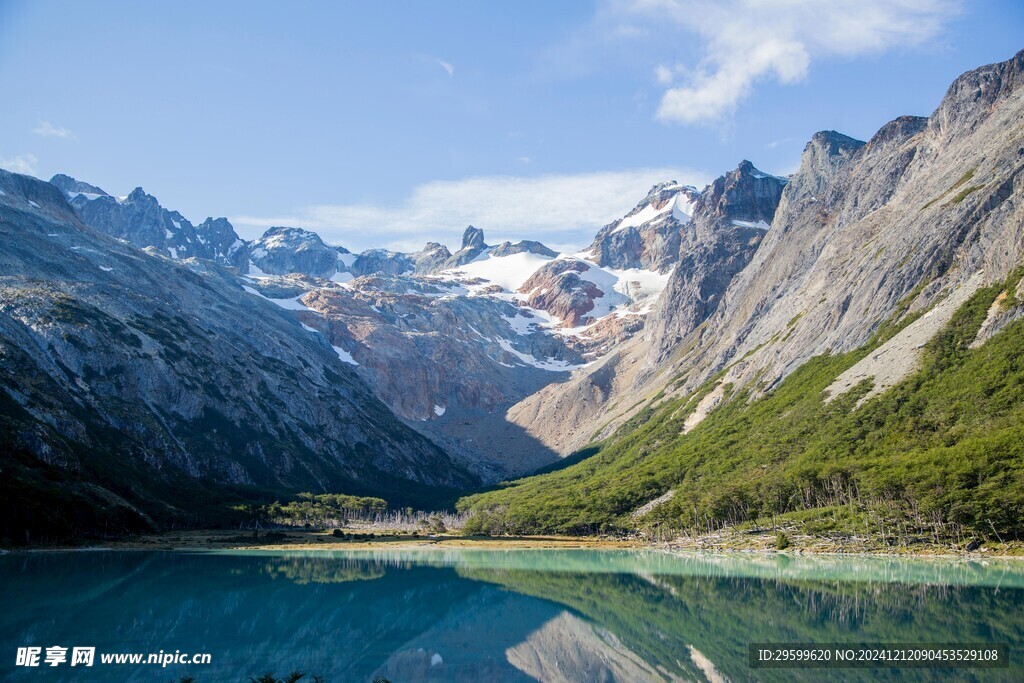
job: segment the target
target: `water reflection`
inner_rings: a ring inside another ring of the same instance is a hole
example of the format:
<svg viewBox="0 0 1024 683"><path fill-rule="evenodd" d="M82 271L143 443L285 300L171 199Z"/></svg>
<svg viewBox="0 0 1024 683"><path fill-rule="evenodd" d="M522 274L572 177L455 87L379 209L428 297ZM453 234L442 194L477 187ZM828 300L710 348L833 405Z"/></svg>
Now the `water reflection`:
<svg viewBox="0 0 1024 683"><path fill-rule="evenodd" d="M304 554L62 553L0 556L0 679L72 681L171 681L188 672L206 681L243 681L264 671L321 673L327 681L370 681L379 676L399 681L898 680L950 680L950 670L752 670L746 665L749 642L1002 642L1010 644L1011 669L953 672L955 680L1024 680L1024 563L905 560L874 558L795 558L731 555L683 555L630 551L466 551L427 549ZM96 666L89 670L62 668L19 669L13 666L18 645L96 646L98 652L211 652L214 663L209 667Z"/></svg>

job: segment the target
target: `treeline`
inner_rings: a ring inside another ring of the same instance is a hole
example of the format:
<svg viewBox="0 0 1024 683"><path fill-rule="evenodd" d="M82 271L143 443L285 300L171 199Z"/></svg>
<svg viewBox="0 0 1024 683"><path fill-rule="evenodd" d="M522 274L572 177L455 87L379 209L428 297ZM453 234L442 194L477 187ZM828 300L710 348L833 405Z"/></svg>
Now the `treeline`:
<svg viewBox="0 0 1024 683"><path fill-rule="evenodd" d="M1001 540L1019 539L1024 531L1024 320L1012 321L979 348L971 345L998 295L1008 292L996 306L1013 307L1021 271L1004 283L981 289L960 308L946 328L923 348L921 368L906 380L857 406L870 387L868 380L829 403L822 394L838 375L877 348L914 318L883 327L866 346L842 355L816 357L803 365L766 396L750 402L749 393L725 386L727 401L691 432L681 434L681 423L699 400L699 394L644 410L601 446L596 455L562 470L513 482L503 489L461 499L459 509L471 514L466 528L493 533L581 533L653 531L691 534L786 515L817 524L819 529L861 534L931 534L938 542L957 541L970 532ZM675 496L637 520L630 513L671 489Z"/></svg>
<svg viewBox="0 0 1024 683"><path fill-rule="evenodd" d="M234 508L248 520L248 528L259 528L265 526L277 526L325 529L355 526L380 531L428 533L443 533L462 529L469 516L464 513L414 510L410 507L390 509L386 500L381 498L340 494L324 494L300 493L295 500L283 503L278 501L268 504L245 504Z"/></svg>
<svg viewBox="0 0 1024 683"><path fill-rule="evenodd" d="M284 526L315 527L340 527L354 519L363 520L370 519L388 511L388 502L381 498L340 494L315 494L306 492L298 494L296 500L284 503L277 501L264 505L244 505L236 508L250 516L254 522L265 525L272 524Z"/></svg>

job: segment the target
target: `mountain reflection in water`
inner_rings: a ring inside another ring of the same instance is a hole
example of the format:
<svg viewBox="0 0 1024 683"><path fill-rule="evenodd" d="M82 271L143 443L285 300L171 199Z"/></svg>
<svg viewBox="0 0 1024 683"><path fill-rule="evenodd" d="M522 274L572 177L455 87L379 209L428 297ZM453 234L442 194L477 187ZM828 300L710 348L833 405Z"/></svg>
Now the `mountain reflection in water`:
<svg viewBox="0 0 1024 683"><path fill-rule="evenodd" d="M295 670L321 674L327 682L371 681L380 675L396 683L414 681L949 680L1024 680L1024 566L1022 562L688 554L682 555L642 551L417 549L323 553L248 553L90 552L12 554L0 557L0 654L0 679L23 681L171 681L190 673L198 682L242 681L270 670L280 675ZM974 671L933 669L752 670L746 662L749 642L935 643L966 642L1008 643L1011 668ZM214 662L207 666L120 666L15 668L15 649L27 645L95 646L98 652L210 652Z"/></svg>

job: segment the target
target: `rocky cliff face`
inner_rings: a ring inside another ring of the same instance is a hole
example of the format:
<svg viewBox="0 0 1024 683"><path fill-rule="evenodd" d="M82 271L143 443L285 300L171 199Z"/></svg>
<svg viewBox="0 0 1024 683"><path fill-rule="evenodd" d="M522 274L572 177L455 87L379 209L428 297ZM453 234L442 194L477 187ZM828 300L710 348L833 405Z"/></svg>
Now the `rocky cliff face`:
<svg viewBox="0 0 1024 683"><path fill-rule="evenodd" d="M843 352L864 343L878 326L897 311L904 315L931 308L957 290L1003 279L1024 254L1024 204L1020 201L1024 167L1020 122L1024 108L1024 52L1009 61L975 70L957 79L931 118L901 117L881 128L866 145L831 132L816 134L805 150L801 167L785 191L772 227L748 268L735 280L715 317L699 337L697 349L681 366L722 368L735 358L747 358L731 367L726 378L748 384L756 374L767 389L814 354ZM897 305L913 292L902 312Z"/></svg>
<svg viewBox="0 0 1024 683"><path fill-rule="evenodd" d="M234 267L245 273L249 260L248 245L237 235L229 222L224 218L209 218L198 226L194 226L179 213L163 208L156 198L137 188L125 197L113 197L97 187L58 173L49 182L61 190L74 208L80 220L92 229L129 242L142 248L152 247L162 254L176 259L199 258Z"/></svg>
<svg viewBox="0 0 1024 683"><path fill-rule="evenodd" d="M718 178L695 199L692 220L682 233L678 260L665 290L648 321L647 332L652 360L656 363L673 353L684 336L692 331L713 313L736 274L743 270L756 252L777 209L786 180L760 172L748 161L743 161L736 169Z"/></svg>
<svg viewBox="0 0 1024 683"><path fill-rule="evenodd" d="M232 273L207 261L170 261L100 234L78 222L77 213L52 184L0 171L0 420L7 449L30 454L36 459L4 474L37 481L34 471L46 467L72 475L70 484L97 500L113 501L155 516L189 516L172 506L180 504L182 487L246 486L279 491L388 491L394 499L421 500L431 491L468 485L475 480L435 445L401 423L364 385L322 335L308 331L279 306L244 291Z"/></svg>

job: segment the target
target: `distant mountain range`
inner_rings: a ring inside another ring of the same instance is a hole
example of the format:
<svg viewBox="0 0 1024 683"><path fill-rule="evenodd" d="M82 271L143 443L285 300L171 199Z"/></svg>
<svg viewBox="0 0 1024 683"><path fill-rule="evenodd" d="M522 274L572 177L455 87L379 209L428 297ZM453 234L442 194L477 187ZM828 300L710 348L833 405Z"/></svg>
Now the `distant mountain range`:
<svg viewBox="0 0 1024 683"><path fill-rule="evenodd" d="M433 241L414 254L372 249L356 254L324 242L316 233L295 227L274 227L252 242L239 238L226 218L208 219L196 227L138 187L125 197L113 197L98 187L61 174L49 181L64 193L77 218L89 228L171 259L189 263L196 259L232 268L242 289L290 311L308 328L320 332L395 415L434 440L486 482L525 473L558 460L558 455L505 421L505 412L514 404L596 360L638 332L680 257L719 235L699 235L689 229L695 207L728 204L728 234L743 233L724 248L744 265L766 229L786 180L760 172L747 161L703 193L672 181L655 185L630 213L600 229L588 250L578 254L561 254L534 240L488 246L482 229L469 226L456 253Z"/></svg>
<svg viewBox="0 0 1024 683"><path fill-rule="evenodd" d="M575 482L619 470L627 480L640 470L608 455L627 441L646 455L673 448L724 406L767 400L809 360L862 350L886 328L903 330L834 377L833 398L867 381L879 390L899 384L921 366L921 350L975 293L1012 275L1024 250L1021 192L1023 52L1007 62L978 69L957 79L933 116L896 118L865 143L831 131L812 136L797 173L787 179L766 174L746 160L702 190L670 181L658 184L625 216L599 229L591 246L577 254L561 254L534 240L488 246L483 230L469 225L457 252L432 241L413 254L374 249L355 254L299 227L273 227L255 241L242 240L224 217L193 224L139 188L120 198L64 174L41 180L0 171L0 380L7 494L33 505L6 521L5 536L23 529L120 528L217 519L223 500L243 501L304 490L376 493L397 504L429 505L453 501L457 492L558 465L562 458L599 444L599 455L576 466ZM535 529L577 530L591 524L634 524L634 509L685 490L685 470L665 463L597 514L558 471L463 503L474 509L536 519ZM979 331L976 343L1011 332L1021 309L1017 293L1007 291ZM570 511L571 524L539 512L548 496ZM641 429L654 416L668 427L654 437ZM532 491L529 506L515 492Z"/></svg>

